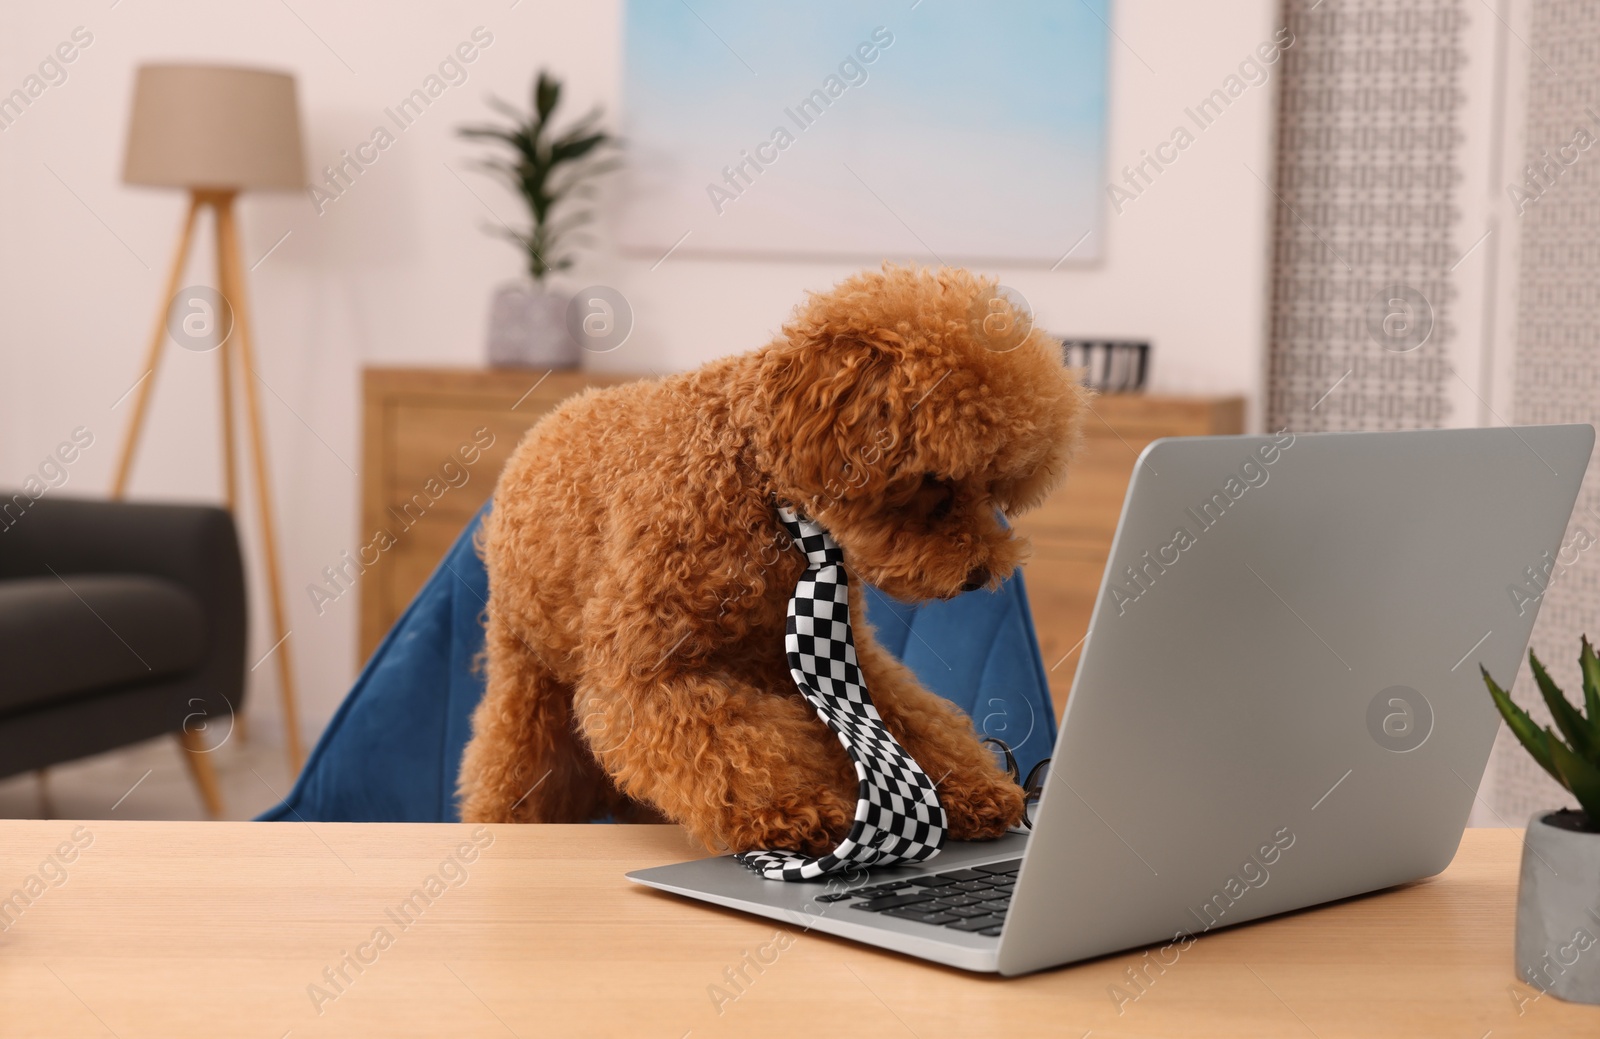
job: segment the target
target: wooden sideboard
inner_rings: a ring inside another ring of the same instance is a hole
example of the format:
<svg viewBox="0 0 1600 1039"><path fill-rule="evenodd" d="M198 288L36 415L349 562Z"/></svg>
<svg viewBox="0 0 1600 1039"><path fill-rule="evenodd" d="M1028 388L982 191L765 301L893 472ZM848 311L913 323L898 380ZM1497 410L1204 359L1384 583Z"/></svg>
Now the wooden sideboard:
<svg viewBox="0 0 1600 1039"><path fill-rule="evenodd" d="M364 662L409 603L461 529L492 492L499 471L524 432L563 399L587 387L627 382L631 376L570 372L397 368L368 368L364 373L364 441L361 545L369 545L380 531L390 533L392 545L367 552L383 557L361 580L359 654ZM1016 525L1034 541L1034 556L1026 568L1030 602L1058 716L1065 703L1137 453L1155 438L1173 436L1235 433L1242 431L1243 398L1112 395L1096 399L1085 425L1084 445L1063 487Z"/></svg>
<svg viewBox="0 0 1600 1039"><path fill-rule="evenodd" d="M366 368L363 374L363 478L360 538L365 548L379 531L389 532L394 542L361 579L358 653L363 664L393 625L471 517L492 494L498 475L525 431L566 398L588 387L617 384L638 377L563 371L406 368Z"/></svg>

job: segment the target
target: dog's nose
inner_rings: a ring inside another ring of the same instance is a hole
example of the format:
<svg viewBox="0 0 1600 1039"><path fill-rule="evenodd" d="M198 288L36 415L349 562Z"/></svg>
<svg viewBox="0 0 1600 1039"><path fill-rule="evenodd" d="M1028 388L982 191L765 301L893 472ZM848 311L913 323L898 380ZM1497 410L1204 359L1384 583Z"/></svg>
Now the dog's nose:
<svg viewBox="0 0 1600 1039"><path fill-rule="evenodd" d="M980 567L976 567L970 570L962 587L962 591L973 591L987 584L991 575L987 569Z"/></svg>

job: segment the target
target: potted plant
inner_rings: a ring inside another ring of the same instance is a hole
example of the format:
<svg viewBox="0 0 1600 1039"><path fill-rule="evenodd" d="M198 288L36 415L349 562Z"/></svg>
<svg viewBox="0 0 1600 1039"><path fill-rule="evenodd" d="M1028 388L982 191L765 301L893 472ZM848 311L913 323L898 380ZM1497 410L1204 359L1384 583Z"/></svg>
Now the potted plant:
<svg viewBox="0 0 1600 1039"><path fill-rule="evenodd" d="M495 140L511 148L511 157L486 159L479 166L502 178L525 200L531 216L527 231L490 225L487 230L516 242L527 254L527 278L501 285L493 298L490 315L489 360L493 366L573 367L578 363L579 347L566 332L565 314L570 299L551 288L549 275L572 267L575 259L568 246L589 243L580 229L593 220L593 210L571 204L592 196L594 178L615 166L605 153L618 143L615 137L597 128L602 113L600 107L558 132L552 121L561 98L562 84L542 70L534 86L532 113L524 113L495 98L489 104L513 121L507 126L467 126L457 130L462 138Z"/></svg>
<svg viewBox="0 0 1600 1039"><path fill-rule="evenodd" d="M1514 734L1537 762L1576 798L1580 807L1535 813L1527 827L1520 876L1515 954L1519 976L1538 989L1569 1001L1600 1004L1600 659L1585 636L1582 641L1579 660L1585 701L1584 713L1569 703L1531 650L1529 656L1532 673L1557 727L1539 727L1480 666L1489 693Z"/></svg>

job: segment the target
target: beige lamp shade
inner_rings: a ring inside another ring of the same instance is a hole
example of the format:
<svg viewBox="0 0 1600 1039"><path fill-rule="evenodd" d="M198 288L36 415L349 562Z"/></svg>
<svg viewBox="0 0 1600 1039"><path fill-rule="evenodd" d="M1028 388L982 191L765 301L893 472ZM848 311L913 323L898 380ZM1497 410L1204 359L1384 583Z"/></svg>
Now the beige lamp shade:
<svg viewBox="0 0 1600 1039"><path fill-rule="evenodd" d="M301 190L306 184L294 77L285 73L238 67L187 65L147 65L138 69L123 177L128 184L223 190Z"/></svg>

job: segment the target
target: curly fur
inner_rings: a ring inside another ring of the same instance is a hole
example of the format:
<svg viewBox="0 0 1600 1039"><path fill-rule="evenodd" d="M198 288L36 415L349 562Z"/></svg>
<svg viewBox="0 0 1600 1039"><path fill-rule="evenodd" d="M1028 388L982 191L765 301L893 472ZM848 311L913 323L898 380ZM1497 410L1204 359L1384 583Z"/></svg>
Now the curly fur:
<svg viewBox="0 0 1600 1039"><path fill-rule="evenodd" d="M867 686L892 733L935 781L955 839L995 838L1020 819L1023 798L957 708L929 691L877 641L865 619L862 581L908 601L950 597L976 585L997 586L1024 558L1028 546L997 518L1035 505L1065 475L1086 397L1049 338L1033 329L1017 342L996 338L984 315L1018 318L992 283L960 270L884 266L808 298L771 345L675 376L585 392L530 429L500 477L481 543L489 575L487 685L458 780L462 819L477 822L571 822L600 817L676 820L710 848L828 851L846 835L855 812L856 780L843 748L795 689L782 649L786 605L804 565L776 519L774 500L791 503L826 526L846 553L859 658Z"/></svg>

